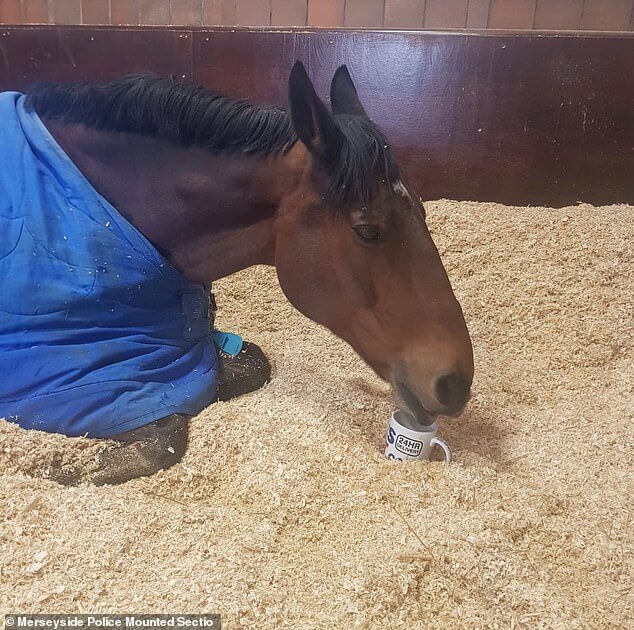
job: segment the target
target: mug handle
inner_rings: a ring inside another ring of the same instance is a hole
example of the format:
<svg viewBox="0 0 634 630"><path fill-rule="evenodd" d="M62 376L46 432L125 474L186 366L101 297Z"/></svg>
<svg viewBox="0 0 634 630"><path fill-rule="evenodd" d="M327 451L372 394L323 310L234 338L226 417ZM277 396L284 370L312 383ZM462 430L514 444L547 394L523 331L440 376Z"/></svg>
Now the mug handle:
<svg viewBox="0 0 634 630"><path fill-rule="evenodd" d="M451 462L451 454L448 446L442 439L434 437L430 442L431 446L439 446L443 450L445 458L445 463L448 464Z"/></svg>

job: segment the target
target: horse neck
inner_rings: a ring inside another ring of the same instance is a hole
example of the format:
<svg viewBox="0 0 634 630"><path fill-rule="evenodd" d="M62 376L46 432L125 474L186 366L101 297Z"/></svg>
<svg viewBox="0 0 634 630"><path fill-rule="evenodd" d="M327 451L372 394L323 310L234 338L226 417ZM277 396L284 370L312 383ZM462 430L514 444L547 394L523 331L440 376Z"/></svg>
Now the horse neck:
<svg viewBox="0 0 634 630"><path fill-rule="evenodd" d="M45 121L46 125L61 146L98 192L155 245L160 252L191 282L208 283L255 264L273 264L275 240L275 218L281 200L296 183L299 176L296 161L285 156L258 158L215 155L198 148L185 148L163 140L133 134L104 132L73 124Z"/></svg>

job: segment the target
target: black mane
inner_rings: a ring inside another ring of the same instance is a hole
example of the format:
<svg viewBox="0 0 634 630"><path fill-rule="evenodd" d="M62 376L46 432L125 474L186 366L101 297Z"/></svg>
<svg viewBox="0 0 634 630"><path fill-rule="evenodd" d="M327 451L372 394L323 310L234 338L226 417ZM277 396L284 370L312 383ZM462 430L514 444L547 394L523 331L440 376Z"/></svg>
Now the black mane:
<svg viewBox="0 0 634 630"><path fill-rule="evenodd" d="M217 154L239 154L257 156L278 155L286 152L298 141L288 111L275 105L254 104L244 100L230 98L197 85L148 74L126 76L109 82L86 82L67 84L45 83L36 85L27 92L26 107L46 118L60 120L106 131L126 132L158 137L187 147L195 146ZM384 135L369 119L361 116L338 115L334 118L345 139L338 163L330 168L331 180L325 201L336 208L351 203L370 202L381 183L392 182L399 176Z"/></svg>
<svg viewBox="0 0 634 630"><path fill-rule="evenodd" d="M42 116L71 123L78 123L101 130L126 132L159 137L184 146L195 146L217 153L236 153L262 155L282 153L295 143L296 138L287 112L281 108L268 105L254 105L244 100L232 99L199 86L182 82L175 79L143 74L126 76L106 83L88 82L65 84L46 83L37 85L28 91L26 105Z"/></svg>

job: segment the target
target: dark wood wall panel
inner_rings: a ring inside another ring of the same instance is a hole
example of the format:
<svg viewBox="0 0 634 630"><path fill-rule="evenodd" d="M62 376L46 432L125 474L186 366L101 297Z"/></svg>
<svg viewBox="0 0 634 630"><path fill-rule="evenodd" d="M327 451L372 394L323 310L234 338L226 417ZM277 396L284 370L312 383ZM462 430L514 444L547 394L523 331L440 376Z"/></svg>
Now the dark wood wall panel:
<svg viewBox="0 0 634 630"><path fill-rule="evenodd" d="M634 105L634 38L497 36L493 37L422 33L250 33L241 37L229 32L197 33L194 38L194 72L200 83L221 89L233 95L286 104L286 79L295 59L303 59L321 96L327 95L330 77L339 64L348 63L367 111L386 131L399 156L408 178L426 199L448 197L460 199L496 200L508 203L561 205L583 200L599 203L634 200L634 130L631 112Z"/></svg>
<svg viewBox="0 0 634 630"><path fill-rule="evenodd" d="M151 71L164 75L172 74L192 81L192 32L187 30L139 28L132 29L57 27L0 27L0 89L22 89L36 81L56 81L99 80L111 78L130 72Z"/></svg>
<svg viewBox="0 0 634 630"><path fill-rule="evenodd" d="M146 70L193 79L234 96L285 104L288 74L296 58L304 61L319 93L325 98L333 72L342 63L348 64L368 113L386 132L409 182L425 199L448 198L498 201L513 204L566 205L582 200L596 204L634 201L634 38L630 36L492 35L418 32L274 31L163 29L93 29L45 27L0 27L0 89L21 89L33 81L103 79L129 72Z"/></svg>

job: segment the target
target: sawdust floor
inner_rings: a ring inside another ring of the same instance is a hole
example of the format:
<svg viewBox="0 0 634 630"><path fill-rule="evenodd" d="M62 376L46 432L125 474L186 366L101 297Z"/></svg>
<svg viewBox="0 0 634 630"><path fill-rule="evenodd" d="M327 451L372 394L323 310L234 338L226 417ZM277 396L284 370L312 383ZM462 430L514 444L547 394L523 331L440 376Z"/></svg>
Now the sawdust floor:
<svg viewBox="0 0 634 630"><path fill-rule="evenodd" d="M284 299L270 270L257 267L216 285L221 324L261 344L274 363L274 382L255 394L210 408L192 422L189 450L181 466L117 487L63 487L41 477L51 465L95 458L93 443L19 430L1 422L0 611L221 612L227 628L256 624L261 628L436 627L532 627L567 628L632 627L632 542L630 522L632 483L632 334L634 207L543 209L442 201L428 204L429 223L470 325L476 353L474 397L462 419L441 421L441 433L453 450L455 464L388 463L379 452L392 405L388 390L345 345L295 312Z"/></svg>

